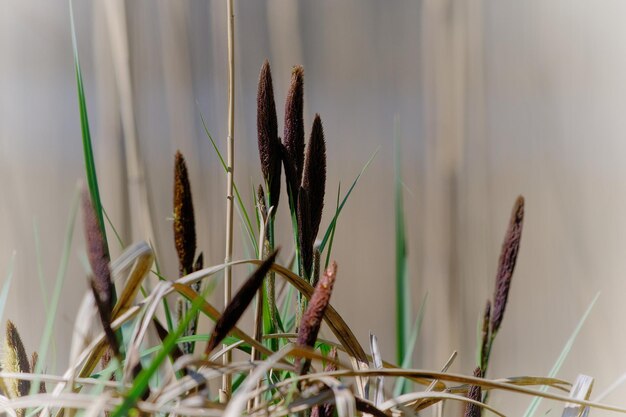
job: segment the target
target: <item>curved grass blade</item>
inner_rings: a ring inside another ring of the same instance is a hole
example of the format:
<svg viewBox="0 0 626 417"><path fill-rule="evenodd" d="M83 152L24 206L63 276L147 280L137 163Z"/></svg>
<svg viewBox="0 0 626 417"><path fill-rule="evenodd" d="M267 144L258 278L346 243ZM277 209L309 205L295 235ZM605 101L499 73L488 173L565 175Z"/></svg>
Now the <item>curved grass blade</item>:
<svg viewBox="0 0 626 417"><path fill-rule="evenodd" d="M255 238L251 221L247 211L244 205L236 184L233 184L234 189L237 200L239 210L238 211L242 221L245 225L247 233L251 243L255 249L255 253L258 253L257 243ZM205 133L209 139L218 157L223 168L226 173L228 168L224 159L217 145L209 131L204 118L200 111L200 116L203 126Z"/></svg>
<svg viewBox="0 0 626 417"><path fill-rule="evenodd" d="M570 337L567 341L551 370L548 376L550 378L554 378L559 371L570 351L581 329L599 297L600 293L598 292L593 299L578 323ZM541 397L535 397L524 414L524 417L532 417L536 411L541 401ZM539 390L543 392L547 391L547 387L543 387Z"/></svg>
<svg viewBox="0 0 626 417"><path fill-rule="evenodd" d="M320 252L323 252L324 249L329 240L333 230L336 226L337 219L349 197L358 182L360 178L373 160L379 151L380 149L380 145L374 152L358 174L342 201L325 233L322 241L319 247Z"/></svg>
<svg viewBox="0 0 626 417"><path fill-rule="evenodd" d="M2 319L7 299L8 297L8 293L10 288L14 273L15 260L17 252L13 251L9 264L6 277L0 295L0 322Z"/></svg>
<svg viewBox="0 0 626 417"><path fill-rule="evenodd" d="M46 361L47 353L54 326L60 296L67 270L76 216L78 210L80 190L77 188L73 196L65 237L61 259L57 275L55 284L51 298L46 322L38 351L40 358L34 371L37 374L41 374L43 365ZM35 395L39 386L39 380L35 380L35 383L31 385L30 395Z"/></svg>
<svg viewBox="0 0 626 417"><path fill-rule="evenodd" d="M98 185L97 176L90 132L86 102L81 69L79 59L77 42L72 5L72 0L69 4L70 10L70 19L72 36L73 54L79 107L81 123L82 140L86 173L90 195L102 233L105 243L108 252L108 243L103 215L103 210Z"/></svg>

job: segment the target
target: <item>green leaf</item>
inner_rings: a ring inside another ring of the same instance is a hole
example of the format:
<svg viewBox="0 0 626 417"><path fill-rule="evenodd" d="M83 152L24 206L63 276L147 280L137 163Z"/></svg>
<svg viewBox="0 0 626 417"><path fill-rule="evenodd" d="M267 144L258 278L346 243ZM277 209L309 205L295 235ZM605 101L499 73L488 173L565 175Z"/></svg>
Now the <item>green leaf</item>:
<svg viewBox="0 0 626 417"><path fill-rule="evenodd" d="M256 253L258 253L258 246L254 234L254 230L249 216L241 197L236 184L234 182L233 187L237 201L238 215L239 213L240 218L245 225L250 241L254 248ZM217 145L209 131L202 113L200 112L201 119L205 133L209 139L218 157L225 172L228 172L228 167Z"/></svg>
<svg viewBox="0 0 626 417"><path fill-rule="evenodd" d="M404 218L403 197L403 193L400 156L401 154L397 128L398 120L397 117L394 121L394 198L395 224L395 278L396 300L396 358L398 363L402 362L406 356L409 339L408 340L411 330L410 325L411 315L410 288L408 274L408 261L406 245L406 235ZM407 368L411 365L409 361Z"/></svg>
<svg viewBox="0 0 626 417"><path fill-rule="evenodd" d="M78 208L79 196L78 188L73 195L69 218L67 223L65 237L61 259L51 299L44 329L39 349L39 358L34 373L40 374L43 366L46 362L46 356L53 332L57 310L61 293L67 270L74 230L75 221ZM36 380L31 385L30 395L35 394L40 381Z"/></svg>
<svg viewBox="0 0 626 417"><path fill-rule="evenodd" d="M81 123L82 140L86 173L90 195L102 233L105 242L105 246L108 251L108 243L106 233L101 200L99 190L90 132L88 116L85 95L79 59L76 34L72 4L70 0L70 17L72 37L73 53L79 107Z"/></svg>
<svg viewBox="0 0 626 417"><path fill-rule="evenodd" d="M327 229L325 233L322 241L319 248L320 252L323 252L324 249L329 240L338 218L347 200L358 182L360 178L373 160L377 154L381 147L378 147L371 156L353 182L347 193L343 199L333 219Z"/></svg>
<svg viewBox="0 0 626 417"><path fill-rule="evenodd" d="M548 375L549 378L554 378L556 376L572 348L576 339L596 302L599 297L600 293L598 292L593 299L564 346L561 352ZM532 401L525 413L523 417L532 417L536 411L541 401L541 397L535 397ZM549 386L544 386L539 390L542 392L546 392Z"/></svg>

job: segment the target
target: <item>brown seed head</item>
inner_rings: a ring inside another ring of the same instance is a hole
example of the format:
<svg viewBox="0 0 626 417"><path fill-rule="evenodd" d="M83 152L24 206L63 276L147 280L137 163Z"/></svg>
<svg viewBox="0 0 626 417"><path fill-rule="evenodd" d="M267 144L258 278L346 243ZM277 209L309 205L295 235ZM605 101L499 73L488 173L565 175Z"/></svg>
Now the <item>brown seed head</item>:
<svg viewBox="0 0 626 417"><path fill-rule="evenodd" d="M174 196L173 200L174 208L174 221L173 221L175 245L179 260L179 272L181 276L192 271L196 247L196 238L195 221L191 190L188 173L184 157L178 150L175 157L174 178Z"/></svg>
<svg viewBox="0 0 626 417"><path fill-rule="evenodd" d="M321 220L324 203L324 199L326 180L326 148L322 123L319 115L316 114L314 120L309 142L307 146L302 184L302 188L307 190L309 199L311 216L311 235L313 240L316 238Z"/></svg>
<svg viewBox="0 0 626 417"><path fill-rule="evenodd" d="M298 332L297 345L300 346L313 347L320 329L323 317L330 300L334 283L336 278L337 264L333 261L319 281L309 301L307 309L301 319L300 327ZM309 361L304 361L301 366L301 360L296 360L296 369L300 368L299 370L301 375L308 371Z"/></svg>
<svg viewBox="0 0 626 417"><path fill-rule="evenodd" d="M491 319L491 331L494 335L500 327L503 317L507 302L513 274L519 249L523 226L524 210L524 198L520 195L516 201L513 208L508 228L504 240L501 251L496 279L493 309L493 313Z"/></svg>
<svg viewBox="0 0 626 417"><path fill-rule="evenodd" d="M113 291L113 285L111 279L109 266L110 260L106 246L97 218L96 214L87 189L83 189L82 194L82 203L85 235L87 246L87 253L89 261L93 274L93 283L103 307L110 313L112 311Z"/></svg>
<svg viewBox="0 0 626 417"><path fill-rule="evenodd" d="M278 253L278 249L271 253L266 259L253 273L240 288L226 307L221 316L216 323L212 334L205 351L205 355L207 355L218 346L236 324L243 314L245 310L251 302L274 262Z"/></svg>
<svg viewBox="0 0 626 417"><path fill-rule="evenodd" d="M266 60L262 66L259 78L257 101L257 122L258 144L262 173L268 188L270 198L269 205L275 207L274 212L279 202L280 188L281 164L281 145L278 134L276 109L273 92L273 86L269 62Z"/></svg>
<svg viewBox="0 0 626 417"><path fill-rule="evenodd" d="M475 404L467 403L465 408L464 417L480 417L482 412L482 408ZM482 401L482 392L481 387L476 385L472 385L469 389L467 396L467 398L477 401ZM474 371L474 377L482 377L481 369L477 367Z"/></svg>
<svg viewBox="0 0 626 417"><path fill-rule="evenodd" d="M305 148L304 137L303 102L303 68L300 66L295 66L292 71L292 75L291 82L285 106L285 113L284 136L283 141L288 158L294 169L294 177L287 178L287 182L294 196L294 201L297 201L296 197L302 176L304 161L304 152Z"/></svg>
<svg viewBox="0 0 626 417"><path fill-rule="evenodd" d="M2 369L11 373L30 373L30 367L28 358L20 336L16 327L11 321L7 320L5 345L2 354ZM10 398L15 398L28 395L30 388L30 382L25 380L10 379L6 381L6 385Z"/></svg>

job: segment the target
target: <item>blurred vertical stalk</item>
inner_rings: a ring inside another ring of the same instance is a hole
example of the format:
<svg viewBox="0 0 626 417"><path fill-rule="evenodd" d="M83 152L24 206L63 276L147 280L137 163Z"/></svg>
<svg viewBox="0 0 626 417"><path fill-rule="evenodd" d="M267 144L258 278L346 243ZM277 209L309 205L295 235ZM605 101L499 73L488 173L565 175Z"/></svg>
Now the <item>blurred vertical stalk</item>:
<svg viewBox="0 0 626 417"><path fill-rule="evenodd" d="M154 224L151 210L144 165L141 155L141 151L137 135L134 110L128 42L128 31L126 18L125 3L117 0L103 2L110 43L117 90L119 97L120 112L124 141L126 161L128 192L128 200L131 212L130 214L131 220L129 224L133 224L133 211L138 210L138 223L142 224L142 236L149 241L155 254L155 258L159 260L154 230Z"/></svg>
<svg viewBox="0 0 626 417"><path fill-rule="evenodd" d="M226 245L225 263L229 263L232 259L233 241L233 186L234 164L234 94L235 90L234 75L234 23L233 0L226 0L227 4L228 60L228 126L227 149L227 191L226 230L225 247ZM231 299L232 285L231 266L227 265L224 271L224 305L228 305ZM231 380L230 374L224 374L222 381L222 389L220 393L220 402L226 402L230 394ZM229 350L223 357L223 364L228 365L231 360L231 353Z"/></svg>

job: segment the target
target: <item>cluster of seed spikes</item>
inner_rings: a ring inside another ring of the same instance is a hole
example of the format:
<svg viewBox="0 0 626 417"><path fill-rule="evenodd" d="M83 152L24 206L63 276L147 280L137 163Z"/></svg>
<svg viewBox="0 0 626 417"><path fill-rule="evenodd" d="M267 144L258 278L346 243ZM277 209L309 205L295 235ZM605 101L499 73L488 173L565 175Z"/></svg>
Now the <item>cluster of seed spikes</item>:
<svg viewBox="0 0 626 417"><path fill-rule="evenodd" d="M40 373L35 352L30 362L16 327L9 320L1 356L0 401L8 400L18 417L24 417L27 409L46 417L56 408L56 415L72 414L89 400L87 415L122 417L129 415L266 416L296 415L306 417L361 415L384 417L413 414L446 399L466 401L464 417L479 417L487 405L488 387L576 402L572 399L520 388L516 385L544 384L563 389L569 383L544 377L542 382L514 381L486 381L486 374L494 340L502 324L520 244L524 214L524 201L521 196L516 200L499 259L493 298L487 301L483 317L479 359L472 377L446 373L454 355L441 372L402 369L383 361L375 336L370 339L371 357L367 355L351 329L330 303L338 269L335 261L320 269L320 250L314 243L320 228L326 183L326 147L321 119L315 115L306 147L303 113L303 68L294 66L286 102L283 139L279 137L270 66L266 60L259 76L257 111L258 145L264 184L257 187L258 243L252 231L249 237L258 250L257 259L237 261L231 264L257 265L220 313L210 302L200 284L203 279L221 271L224 265L203 269L203 255L197 252L197 235L189 174L183 155L177 151L174 162L173 217L174 244L178 258L178 279L162 279L142 300L136 300L141 283L149 273L154 259L153 251L143 241L126 249L119 263L111 261L98 210L86 189L82 193L82 206L87 253L91 269L89 287L76 321L74 337L82 346L64 376L46 380L55 385L49 394L38 376L18 374ZM279 202L283 168L294 240L295 264L285 268L277 263L279 249L275 241L274 222ZM407 378L428 388L394 398L385 394L385 377ZM274 283L276 273L297 290L298 301L290 307L291 296L283 294L281 312L277 310ZM237 376L227 388L232 397L217 400L210 394L215 381L224 375ZM256 296L253 337L237 326ZM199 312L216 322L210 334L197 336ZM147 349L145 336L151 325L161 340L153 354ZM223 363L217 360L235 348L247 356L245 361ZM176 291L181 296L177 301L177 323L172 323L167 296ZM324 320L339 343L318 338ZM104 332L97 329L99 340L78 324L90 327L98 320ZM157 306L163 302L168 328L157 319ZM204 351L194 353L196 341L208 340ZM117 279L129 262L134 262L126 279ZM351 366L338 360L338 349L351 360ZM354 378L357 390L339 378ZM116 277L121 295L117 294L112 275ZM326 364L322 373L316 368L319 363ZM51 399L62 405L49 406ZM123 331L132 327L132 336ZM31 393L42 393L33 400Z"/></svg>
<svg viewBox="0 0 626 417"><path fill-rule="evenodd" d="M303 112L304 71L301 66L294 67L285 106L284 135L282 142L278 134L276 110L274 99L272 78L269 64L266 60L261 69L258 88L257 115L258 145L262 171L265 182L265 193L259 193L260 198L266 197L267 201L259 201L259 204L271 209L269 222L270 228L267 235L269 242L273 243L273 234L271 218L276 212L279 200L281 173L281 165L284 167L290 210L294 225L300 274L314 284L318 279L313 273L314 244L319 228L323 212L326 177L326 148L320 115L315 115L308 144L305 151L305 134Z"/></svg>
<svg viewBox="0 0 626 417"><path fill-rule="evenodd" d="M524 214L524 198L520 195L514 203L508 227L503 242L498 264L493 301L488 300L484 311L481 332L481 341L478 366L473 373L478 377L484 377L487 371L493 343L502 323L519 250L523 226ZM482 409L476 405L467 403L465 417L480 417ZM481 397L480 387L472 386L468 393L468 398L480 401Z"/></svg>

